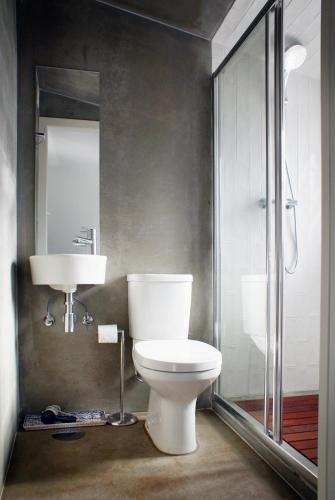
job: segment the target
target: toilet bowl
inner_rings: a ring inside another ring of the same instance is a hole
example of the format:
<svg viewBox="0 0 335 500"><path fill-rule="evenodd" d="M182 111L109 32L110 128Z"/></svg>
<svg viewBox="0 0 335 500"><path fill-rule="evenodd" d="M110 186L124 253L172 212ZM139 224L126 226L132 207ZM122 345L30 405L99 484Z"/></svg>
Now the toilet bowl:
<svg viewBox="0 0 335 500"><path fill-rule="evenodd" d="M133 357L135 368L150 387L150 392L148 413L145 425L148 433L156 447L165 453L178 455L190 453L197 449L195 422L196 399L219 375L221 370L221 353L211 346L202 342L191 340L158 340L156 341L145 341L136 343L133 350Z"/></svg>
<svg viewBox="0 0 335 500"><path fill-rule="evenodd" d="M133 274L127 276L128 286L128 300L130 327L130 334L133 339L133 359L135 368L150 388L149 405L145 426L150 437L157 448L165 453L178 455L190 453L197 449L195 423L196 398L219 376L221 369L222 357L219 351L206 343L188 339L188 333L191 303L191 294L193 278L191 275Z"/></svg>

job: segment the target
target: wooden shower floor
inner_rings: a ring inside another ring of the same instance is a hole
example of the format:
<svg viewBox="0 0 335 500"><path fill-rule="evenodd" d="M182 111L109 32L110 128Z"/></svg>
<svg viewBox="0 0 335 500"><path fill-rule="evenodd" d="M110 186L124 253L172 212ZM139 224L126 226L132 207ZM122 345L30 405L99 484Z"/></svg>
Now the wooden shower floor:
<svg viewBox="0 0 335 500"><path fill-rule="evenodd" d="M283 439L290 445L315 464L318 465L318 394L311 395L283 397ZM257 419L262 424L264 420L263 413L263 400L246 400L244 401L236 401L235 403ZM272 409L272 400L270 400L270 414ZM270 418L270 427L272 422Z"/></svg>

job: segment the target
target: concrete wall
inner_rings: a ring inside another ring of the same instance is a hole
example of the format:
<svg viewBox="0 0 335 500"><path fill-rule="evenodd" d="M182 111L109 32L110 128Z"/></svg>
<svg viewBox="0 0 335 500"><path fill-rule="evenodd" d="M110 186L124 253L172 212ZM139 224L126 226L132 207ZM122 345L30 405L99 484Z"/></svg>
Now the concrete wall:
<svg viewBox="0 0 335 500"><path fill-rule="evenodd" d="M81 288L79 295L88 305L98 323L115 323L128 327L126 274L130 272L155 272L192 273L195 277L191 317L190 337L207 341L212 340L211 229L211 104L210 78L211 60L210 43L89 0L59 1L26 0L19 2L20 98L21 163L20 190L21 207L19 240L20 346L20 362L22 411L37 411L51 401L73 408L101 407L110 410L118 407L119 365L119 349L117 345L97 345L95 328L87 329L78 323L76 335L64 334L61 319L63 298L59 299L54 310L58 320L55 327L47 329L42 322L47 300L52 292L46 287L32 287L28 259L34 252L34 65L42 65L99 71L101 75L101 148L100 195L101 253L108 256L107 280L105 286ZM126 376L126 406L134 411L146 409L148 391L146 386L134 381L130 345L128 341Z"/></svg>
<svg viewBox="0 0 335 500"><path fill-rule="evenodd" d="M15 0L3 0L0 4L0 72L1 76L0 95L0 240L0 277L1 289L0 312L0 453L0 497L2 490L5 472L17 425L18 397L16 313L16 276L17 242L16 227L17 213L16 190L17 168L16 154L17 150L17 93L16 89L17 73Z"/></svg>

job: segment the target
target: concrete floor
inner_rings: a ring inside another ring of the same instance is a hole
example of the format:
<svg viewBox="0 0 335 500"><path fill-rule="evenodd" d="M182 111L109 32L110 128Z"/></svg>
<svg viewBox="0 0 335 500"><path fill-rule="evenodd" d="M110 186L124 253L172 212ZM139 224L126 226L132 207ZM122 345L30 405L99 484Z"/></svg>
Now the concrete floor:
<svg viewBox="0 0 335 500"><path fill-rule="evenodd" d="M143 422L131 427L121 429L107 426L86 429L86 436L80 440L71 442L60 442L51 438L52 431L19 432L2 500L125 500L129 499L144 500L158 499L185 500L254 499L261 500L294 499L298 498L282 480L264 463L226 426L211 411L201 411L197 417L197 432L199 448L194 454L183 456L168 456L161 453L154 447L144 429Z"/></svg>

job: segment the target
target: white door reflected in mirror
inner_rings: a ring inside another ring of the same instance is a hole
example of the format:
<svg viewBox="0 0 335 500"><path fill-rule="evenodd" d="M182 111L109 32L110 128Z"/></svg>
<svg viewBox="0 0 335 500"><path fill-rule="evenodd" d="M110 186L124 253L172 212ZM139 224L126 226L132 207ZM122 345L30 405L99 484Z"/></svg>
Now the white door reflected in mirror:
<svg viewBox="0 0 335 500"><path fill-rule="evenodd" d="M80 233L82 226L93 228L99 228L99 122L91 121L50 118L43 118L39 121L40 127L44 132L44 137L39 143L38 197L37 208L38 246L37 253L41 254L56 253L87 253L91 250L84 246L75 248L72 242L75 236Z"/></svg>

